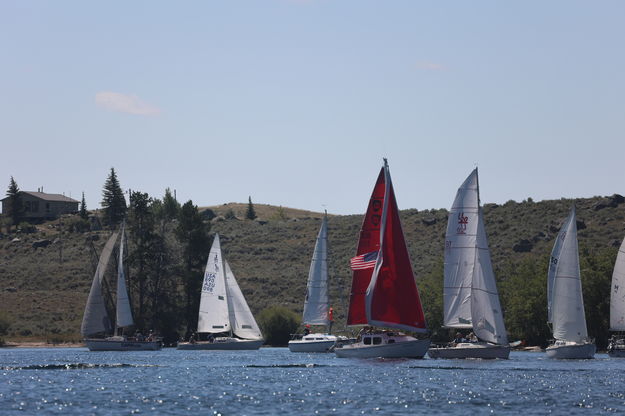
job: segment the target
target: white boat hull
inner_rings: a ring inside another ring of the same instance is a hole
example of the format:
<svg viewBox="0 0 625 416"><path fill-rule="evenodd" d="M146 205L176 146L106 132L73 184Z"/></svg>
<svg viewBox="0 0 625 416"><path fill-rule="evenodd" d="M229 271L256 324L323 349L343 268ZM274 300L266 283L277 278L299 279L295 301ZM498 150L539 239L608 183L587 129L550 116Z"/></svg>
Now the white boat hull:
<svg viewBox="0 0 625 416"><path fill-rule="evenodd" d="M334 350L337 357L342 358L423 358L427 351L430 345L430 339L417 339L410 337L404 337L412 339L398 340L393 343L388 343L377 345L365 345L362 341L351 344L347 344Z"/></svg>
<svg viewBox="0 0 625 416"><path fill-rule="evenodd" d="M596 345L589 343L580 344L572 343L567 343L564 345L552 345L546 348L546 354L548 358L559 359L589 359L593 358L596 351Z"/></svg>
<svg viewBox="0 0 625 416"><path fill-rule="evenodd" d="M319 353L324 353L329 352L331 348L335 345L336 341L331 340L325 341L311 341L293 340L288 342L288 347L291 352Z"/></svg>
<svg viewBox="0 0 625 416"><path fill-rule="evenodd" d="M430 358L455 359L465 359L469 358L480 359L508 359L511 350L510 346L497 345L495 344L482 342L478 343L461 343L453 347L431 348L427 351Z"/></svg>
<svg viewBox="0 0 625 416"><path fill-rule="evenodd" d="M104 339L85 339L84 342L90 351L154 351L161 350L162 346L162 342L160 340L154 341L136 341L126 340Z"/></svg>
<svg viewBox="0 0 625 416"><path fill-rule="evenodd" d="M315 333L311 334L305 335L300 339L289 341L288 345L290 352L319 353L325 353L330 352L335 345L345 343L349 340L345 337L319 333Z"/></svg>
<svg viewBox="0 0 625 416"><path fill-rule="evenodd" d="M247 340L235 338L231 338L216 338L213 342L205 341L193 342L195 343L183 342L177 344L177 349L182 350L258 350L264 342L264 339L252 340Z"/></svg>

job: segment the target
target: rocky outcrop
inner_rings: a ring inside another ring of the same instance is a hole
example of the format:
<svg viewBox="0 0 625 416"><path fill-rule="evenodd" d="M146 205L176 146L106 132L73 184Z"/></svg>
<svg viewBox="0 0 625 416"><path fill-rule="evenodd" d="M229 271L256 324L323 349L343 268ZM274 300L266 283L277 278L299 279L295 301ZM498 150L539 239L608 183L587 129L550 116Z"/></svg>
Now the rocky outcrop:
<svg viewBox="0 0 625 416"><path fill-rule="evenodd" d="M424 225L429 226L436 224L438 220L435 218L425 218L421 220Z"/></svg>
<svg viewBox="0 0 625 416"><path fill-rule="evenodd" d="M513 251L516 252L529 252L533 249L533 245L534 246L532 242L526 239L521 239L520 241L513 246Z"/></svg>
<svg viewBox="0 0 625 416"><path fill-rule="evenodd" d="M47 239L41 239L33 242L32 245L33 248L44 248L51 244L52 242L51 240Z"/></svg>

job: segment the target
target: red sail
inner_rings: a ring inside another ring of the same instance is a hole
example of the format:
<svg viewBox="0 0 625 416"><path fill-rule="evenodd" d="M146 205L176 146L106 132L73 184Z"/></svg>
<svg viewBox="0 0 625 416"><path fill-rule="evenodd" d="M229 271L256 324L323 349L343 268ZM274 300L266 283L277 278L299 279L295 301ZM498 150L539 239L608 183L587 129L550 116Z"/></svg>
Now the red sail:
<svg viewBox="0 0 625 416"><path fill-rule="evenodd" d="M426 332L426 323L419 296L403 233L396 201L388 167L386 167L386 184L387 188L385 212L381 219L385 222L382 227L383 234L382 239L381 256L374 270L366 298L368 318L369 324L401 329L418 332Z"/></svg>
<svg viewBox="0 0 625 416"><path fill-rule="evenodd" d="M356 255L364 254L379 250L380 240L380 228L385 190L385 186L384 169L382 169L377 179L361 229ZM348 325L367 325L365 306L365 296L374 268L361 270L354 270L352 277L352 284L347 322Z"/></svg>

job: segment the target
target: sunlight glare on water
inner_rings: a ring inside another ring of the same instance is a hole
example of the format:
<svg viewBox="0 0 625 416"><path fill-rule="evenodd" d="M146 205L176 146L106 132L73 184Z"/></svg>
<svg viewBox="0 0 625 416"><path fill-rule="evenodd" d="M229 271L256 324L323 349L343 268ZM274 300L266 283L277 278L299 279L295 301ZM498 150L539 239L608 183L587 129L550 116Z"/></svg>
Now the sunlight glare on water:
<svg viewBox="0 0 625 416"><path fill-rule="evenodd" d="M512 352L510 360L362 360L340 359L331 354L294 354L283 348L264 348L258 351L178 351L170 348L159 352L90 352L85 349L46 348L42 349L0 349L0 406L3 415L44 414L74 414L121 415L145 413L170 414L192 413L217 415L309 414L382 414L405 415L420 413L461 415L466 416L467 412L481 414L504 414L587 413L589 408L602 412L625 412L625 360L611 359L600 353L595 360L567 361L548 360L543 353Z"/></svg>

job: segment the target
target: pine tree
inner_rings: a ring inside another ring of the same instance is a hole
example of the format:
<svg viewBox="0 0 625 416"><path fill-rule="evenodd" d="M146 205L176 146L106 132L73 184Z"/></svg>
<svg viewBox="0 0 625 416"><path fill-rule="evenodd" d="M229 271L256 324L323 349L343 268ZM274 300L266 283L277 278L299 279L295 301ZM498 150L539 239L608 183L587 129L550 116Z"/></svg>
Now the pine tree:
<svg viewBox="0 0 625 416"><path fill-rule="evenodd" d="M82 196L79 214L82 219L88 219L88 214L86 206L85 195L84 197L84 192L82 192Z"/></svg>
<svg viewBox="0 0 625 416"><path fill-rule="evenodd" d="M114 168L111 169L110 173L105 183L103 190L103 199L101 204L104 210L104 221L113 226L119 223L124 218L127 207L123 192L118 181Z"/></svg>
<svg viewBox="0 0 625 416"><path fill-rule="evenodd" d="M132 276L131 288L136 288L136 292L133 301L135 305L135 320L138 327L145 326L147 311L146 299L148 292L147 287L151 275L152 267L155 262L153 246L158 236L155 232L155 224L153 212L150 208L151 199L147 193L137 192L131 192L130 202L128 212L128 225L129 235L132 242L132 246L129 245L129 264L133 266L134 272Z"/></svg>
<svg viewBox="0 0 625 416"><path fill-rule="evenodd" d="M253 220L257 218L253 204L251 198L251 196L250 195L248 201L248 205L246 213L246 218L250 220Z"/></svg>
<svg viewBox="0 0 625 416"><path fill-rule="evenodd" d="M207 253L209 249L210 239L208 233L210 224L204 222L202 216L191 200L184 204L181 208L178 220L178 225L175 231L177 239L181 243L183 251L183 282L186 301L185 304L185 316L187 332L197 327L197 310L199 306L197 294L200 292L202 282L203 270L207 257Z"/></svg>
<svg viewBox="0 0 625 416"><path fill-rule="evenodd" d="M166 188L164 197L163 198L162 209L163 207L163 215L166 220L170 221L176 218L180 211L180 205L176 199L173 196L170 189Z"/></svg>
<svg viewBox="0 0 625 416"><path fill-rule="evenodd" d="M18 225L23 216L24 210L22 202L20 195L20 190L16 182L12 176L11 177L9 187L6 194L9 200L7 206L7 211L5 214L9 219L9 223L8 227L10 232L11 225Z"/></svg>

